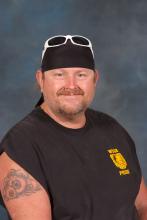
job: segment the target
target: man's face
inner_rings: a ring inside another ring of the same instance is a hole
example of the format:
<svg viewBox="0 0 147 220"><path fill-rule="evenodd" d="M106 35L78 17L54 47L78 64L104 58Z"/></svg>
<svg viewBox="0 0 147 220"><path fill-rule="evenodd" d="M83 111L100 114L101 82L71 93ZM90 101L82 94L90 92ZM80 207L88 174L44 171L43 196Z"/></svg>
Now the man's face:
<svg viewBox="0 0 147 220"><path fill-rule="evenodd" d="M82 112L84 112L91 102L94 96L96 83L98 76L97 72L95 72L89 69L85 68L59 68L61 69L56 69L47 71L43 73L40 71L36 74L38 74L37 79L43 93L45 102L48 107L49 111L51 111L55 114L59 114L71 116L76 115Z"/></svg>

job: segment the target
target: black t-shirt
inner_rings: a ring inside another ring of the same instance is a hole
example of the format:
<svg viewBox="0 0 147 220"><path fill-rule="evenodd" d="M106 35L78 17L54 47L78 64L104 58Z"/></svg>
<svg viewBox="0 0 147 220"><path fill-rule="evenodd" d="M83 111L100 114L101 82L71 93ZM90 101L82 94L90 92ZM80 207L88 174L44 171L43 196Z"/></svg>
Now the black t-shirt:
<svg viewBox="0 0 147 220"><path fill-rule="evenodd" d="M122 126L114 119L106 114L89 109L86 112L86 123L84 127L79 129L71 129L64 127L56 122L51 118L38 106L28 115L11 129L5 136L0 145L0 153L5 151L9 156L13 160L31 174L45 189L49 196L51 203L53 220L109 220L137 220L137 214L134 202L140 186L141 178L141 173L139 163L136 154L134 142Z"/></svg>

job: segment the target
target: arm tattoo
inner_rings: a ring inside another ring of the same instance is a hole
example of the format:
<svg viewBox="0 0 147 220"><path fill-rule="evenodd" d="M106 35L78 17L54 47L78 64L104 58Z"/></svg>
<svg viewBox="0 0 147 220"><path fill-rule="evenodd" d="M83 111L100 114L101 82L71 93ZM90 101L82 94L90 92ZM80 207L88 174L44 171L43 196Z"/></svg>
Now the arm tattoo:
<svg viewBox="0 0 147 220"><path fill-rule="evenodd" d="M21 170L11 169L5 178L4 177L2 191L3 199L6 201L18 198L24 196L29 196L36 192L41 190L41 188L40 184L36 181L27 173Z"/></svg>

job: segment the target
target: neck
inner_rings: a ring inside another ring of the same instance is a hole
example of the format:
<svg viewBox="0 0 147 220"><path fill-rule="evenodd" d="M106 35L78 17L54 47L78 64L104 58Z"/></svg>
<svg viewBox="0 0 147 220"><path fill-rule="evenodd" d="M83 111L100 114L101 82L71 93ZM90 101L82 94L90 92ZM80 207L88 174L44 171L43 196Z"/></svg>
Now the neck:
<svg viewBox="0 0 147 220"><path fill-rule="evenodd" d="M59 113L55 113L49 109L49 107L44 103L40 106L45 113L46 113L54 120L58 123L65 127L69 128L76 129L82 128L85 124L86 121L85 112L82 112L76 115L64 115Z"/></svg>

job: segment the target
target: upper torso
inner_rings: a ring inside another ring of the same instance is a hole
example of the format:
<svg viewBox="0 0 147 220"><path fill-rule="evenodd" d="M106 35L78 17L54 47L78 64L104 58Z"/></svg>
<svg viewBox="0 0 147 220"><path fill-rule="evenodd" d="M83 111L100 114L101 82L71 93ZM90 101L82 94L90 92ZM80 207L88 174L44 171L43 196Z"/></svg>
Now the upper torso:
<svg viewBox="0 0 147 220"><path fill-rule="evenodd" d="M43 175L44 181L39 173L35 177L33 165L30 169L30 173L43 185L50 197L53 211L53 219L58 220L68 220L72 219L79 220L105 220L109 219L114 220L137 220L134 202L139 189L141 178L140 168L138 162L133 141L123 128L112 118L102 113L89 110L86 112L87 121L86 125L80 129L68 129L58 124L52 119L38 106L32 113L13 128L23 132L23 137L28 139L31 143L30 146L37 156ZM18 159L18 153L12 153L13 159L22 166L28 170L27 159L24 163L25 158ZM11 158L11 149L7 145L7 141L4 140L1 145ZM29 148L24 150L29 152ZM21 148L23 148L23 139ZM17 147L13 151L17 151Z"/></svg>

